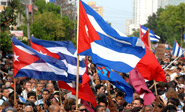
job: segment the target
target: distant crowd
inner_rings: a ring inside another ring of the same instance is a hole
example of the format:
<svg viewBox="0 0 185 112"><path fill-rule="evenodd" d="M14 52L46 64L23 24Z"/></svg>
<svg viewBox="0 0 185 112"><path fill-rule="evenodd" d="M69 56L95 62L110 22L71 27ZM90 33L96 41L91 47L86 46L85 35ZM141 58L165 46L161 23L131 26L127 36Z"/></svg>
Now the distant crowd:
<svg viewBox="0 0 185 112"><path fill-rule="evenodd" d="M153 85L153 81L145 81L148 87L154 94L156 98L154 102L150 105L144 105L144 101L141 95L137 94L134 90L133 96L133 100L131 104L127 103L124 99L125 93L116 88L115 86L110 83L109 82L110 86L107 85L106 81L100 81L98 77L96 69L96 65L91 62L91 58L88 56L88 67L89 75L90 79L91 79L89 83L94 94L98 105L94 108L88 101L79 100L78 109L76 109L76 98L70 91L63 89L59 89L57 81L37 80L30 78L26 77L22 77L16 78L16 102L14 102L14 88L13 63L13 56L9 55L3 56L0 50L0 106L0 112L181 112L185 112L185 108L184 104L185 100L185 59L180 58L172 64L169 68L165 69L166 82L157 82L157 94L155 94L155 88L151 85ZM176 58L171 55L171 51L167 50L163 59L158 60L162 68L165 68L168 64ZM119 73L129 84L128 78L129 74Z"/></svg>

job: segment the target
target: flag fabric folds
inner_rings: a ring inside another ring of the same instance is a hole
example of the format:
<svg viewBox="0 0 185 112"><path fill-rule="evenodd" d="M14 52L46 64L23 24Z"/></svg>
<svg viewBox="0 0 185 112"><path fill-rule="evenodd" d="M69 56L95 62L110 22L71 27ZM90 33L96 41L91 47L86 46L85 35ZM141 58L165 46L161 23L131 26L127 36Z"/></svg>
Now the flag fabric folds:
<svg viewBox="0 0 185 112"><path fill-rule="evenodd" d="M156 36L152 30L149 30L150 34L150 41L153 42L159 42L160 37L157 35ZM142 25L140 25L140 37L144 36L147 31L148 28Z"/></svg>
<svg viewBox="0 0 185 112"><path fill-rule="evenodd" d="M44 54L46 54L55 58L62 61L68 69L67 68L68 77L69 81L76 81L77 67L77 56L76 49L72 42L68 41L51 41L43 40L32 37L31 40L31 47L40 52ZM82 76L84 73L86 69L86 67L84 61L81 59L79 63L79 78L80 82L82 80Z"/></svg>
<svg viewBox="0 0 185 112"><path fill-rule="evenodd" d="M177 57L182 56L180 57L184 57L182 48L180 46L175 39L174 44L172 55Z"/></svg>
<svg viewBox="0 0 185 112"><path fill-rule="evenodd" d="M107 80L113 84L119 89L124 92L125 92L126 95L124 97L126 102L127 101L129 103L133 102L132 101L133 90L129 85L118 73L114 72L108 68L106 67L101 66L97 66L98 75L100 80Z"/></svg>
<svg viewBox="0 0 185 112"><path fill-rule="evenodd" d="M86 55L91 56L92 60L93 63L96 64L108 67L116 71L126 73L133 69L140 60L144 55L145 54L145 50L144 45L140 39L136 37L123 37L118 31L111 27L105 22L101 16L96 13L93 9L80 0L79 3L79 24L78 29L79 27L78 34L78 54L81 55Z"/></svg>
<svg viewBox="0 0 185 112"><path fill-rule="evenodd" d="M149 37L148 32L142 37L144 38L141 38L145 45L146 53L143 57L138 63L136 66L136 67L140 73L143 77L143 78L148 80L163 81L164 83L165 79L165 73L161 66L160 65L158 61L153 53L150 49L148 45L149 44L148 41Z"/></svg>
<svg viewBox="0 0 185 112"><path fill-rule="evenodd" d="M133 70L129 72L129 82L134 88L137 94L138 93L140 95L144 94L143 98L144 102L144 105L151 105L154 100L155 100L155 96L154 95L148 88L143 78L137 69L138 68L134 68Z"/></svg>
<svg viewBox="0 0 185 112"><path fill-rule="evenodd" d="M41 80L55 80L55 81L59 80L68 81L67 76L67 68L63 62L52 57L42 54L41 54L30 47L24 44L18 40L14 37L12 38L13 52L13 59L14 73L14 77L28 77Z"/></svg>

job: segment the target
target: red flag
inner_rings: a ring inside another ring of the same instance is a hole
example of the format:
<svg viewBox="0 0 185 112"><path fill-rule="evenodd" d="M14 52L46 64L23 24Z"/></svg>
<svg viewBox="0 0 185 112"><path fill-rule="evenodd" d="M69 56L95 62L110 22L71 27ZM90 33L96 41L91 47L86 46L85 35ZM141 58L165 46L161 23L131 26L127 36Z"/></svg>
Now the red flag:
<svg viewBox="0 0 185 112"><path fill-rule="evenodd" d="M91 103L93 106L93 107L97 106L97 103L94 95L90 87L88 82L89 82L90 79L88 75L86 74L85 73L82 77L82 85L79 86L79 98L80 98ZM76 91L75 89L71 87L63 81L58 81L59 88L67 89L67 90L71 91L73 95L76 95Z"/></svg>
<svg viewBox="0 0 185 112"><path fill-rule="evenodd" d="M141 39L145 45L149 47L149 43L148 38L149 40L148 34L149 30L148 32L148 28L147 31L144 36L141 36Z"/></svg>
<svg viewBox="0 0 185 112"><path fill-rule="evenodd" d="M148 88L143 78L137 69L138 68L134 68L133 70L129 72L129 83L133 86L136 91L136 93L138 93L140 95L144 94L143 101L144 99L144 105L151 105L154 100L155 100L155 96L153 94Z"/></svg>
<svg viewBox="0 0 185 112"><path fill-rule="evenodd" d="M148 29L147 31L143 37L142 40L144 42L146 50L146 53L138 63L136 66L136 67L140 73L143 77L145 79L150 80L161 81L165 81L165 73L164 71L157 60L155 56L149 48L147 44L145 43L149 41L146 39L150 38L148 36Z"/></svg>

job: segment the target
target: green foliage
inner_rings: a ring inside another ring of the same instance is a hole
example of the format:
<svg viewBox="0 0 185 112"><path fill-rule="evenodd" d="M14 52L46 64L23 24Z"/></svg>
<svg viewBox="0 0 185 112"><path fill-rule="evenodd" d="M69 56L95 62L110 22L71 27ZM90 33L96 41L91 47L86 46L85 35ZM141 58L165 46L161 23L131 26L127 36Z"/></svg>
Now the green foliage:
<svg viewBox="0 0 185 112"><path fill-rule="evenodd" d="M11 41L11 36L7 34L9 34L9 32L2 32L0 35L0 50L4 51L2 52L6 54L7 54L11 53L12 49L11 51L12 46Z"/></svg>
<svg viewBox="0 0 185 112"><path fill-rule="evenodd" d="M64 32L65 29L63 25L63 22L59 15L57 15L51 12L43 12L45 13L35 15L34 18L35 16L34 22L31 26L30 28L31 32L31 34L34 34L34 37L39 38L41 38L47 40L64 40L65 33Z"/></svg>
<svg viewBox="0 0 185 112"><path fill-rule="evenodd" d="M8 29L10 25L16 25L16 18L18 13L22 13L23 12L23 8L20 3L20 0L10 0L8 4L8 7L5 7L3 11L0 13L0 19L1 17L0 22L0 24L1 28L0 26L1 31L4 31Z"/></svg>
<svg viewBox="0 0 185 112"><path fill-rule="evenodd" d="M47 12L46 11L55 13L56 14L60 14L60 7L52 3L46 3L45 0L35 0L35 5L38 6L38 11L41 13Z"/></svg>
<svg viewBox="0 0 185 112"><path fill-rule="evenodd" d="M139 34L140 30L139 29L135 30L134 28L133 34L127 36L130 37L139 37L141 35Z"/></svg>

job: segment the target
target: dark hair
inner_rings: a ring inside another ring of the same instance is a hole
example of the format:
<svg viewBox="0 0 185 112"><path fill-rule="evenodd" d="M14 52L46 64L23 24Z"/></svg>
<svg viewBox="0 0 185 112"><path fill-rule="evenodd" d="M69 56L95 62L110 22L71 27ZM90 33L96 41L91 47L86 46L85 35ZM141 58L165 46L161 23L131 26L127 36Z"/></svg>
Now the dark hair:
<svg viewBox="0 0 185 112"><path fill-rule="evenodd" d="M128 103L128 102L125 101L123 104L123 107L126 107Z"/></svg>
<svg viewBox="0 0 185 112"><path fill-rule="evenodd" d="M10 89L6 87L4 89L3 87L1 91L2 91L3 94L4 90Z"/></svg>
<svg viewBox="0 0 185 112"><path fill-rule="evenodd" d="M140 104L144 104L144 100L141 98L135 98L135 100L139 100L140 102Z"/></svg>
<svg viewBox="0 0 185 112"><path fill-rule="evenodd" d="M50 95L50 93L48 89L43 89L42 93L43 95L43 92L47 91L49 93Z"/></svg>
<svg viewBox="0 0 185 112"><path fill-rule="evenodd" d="M116 94L116 99L119 95L119 97L124 97L124 93L120 91Z"/></svg>
<svg viewBox="0 0 185 112"><path fill-rule="evenodd" d="M97 105L94 109L95 112L98 112L98 109L103 106L99 105Z"/></svg>
<svg viewBox="0 0 185 112"><path fill-rule="evenodd" d="M27 93L27 98L29 98L31 96L35 96L36 99L36 93L33 91L31 91Z"/></svg>
<svg viewBox="0 0 185 112"><path fill-rule="evenodd" d="M97 90L101 88L101 87L105 87L103 85L99 84L98 83L95 87L97 93Z"/></svg>
<svg viewBox="0 0 185 112"><path fill-rule="evenodd" d="M165 106L161 112L174 111L174 110L177 111L176 107L173 105L167 105L166 108Z"/></svg>
<svg viewBox="0 0 185 112"><path fill-rule="evenodd" d="M106 107L108 105L107 101L99 101L98 104L103 103L105 103Z"/></svg>
<svg viewBox="0 0 185 112"><path fill-rule="evenodd" d="M97 98L98 102L103 101L107 101L107 98L105 93L101 93L97 95Z"/></svg>

